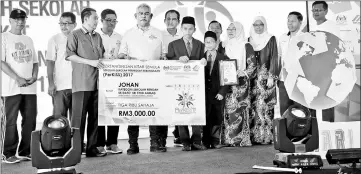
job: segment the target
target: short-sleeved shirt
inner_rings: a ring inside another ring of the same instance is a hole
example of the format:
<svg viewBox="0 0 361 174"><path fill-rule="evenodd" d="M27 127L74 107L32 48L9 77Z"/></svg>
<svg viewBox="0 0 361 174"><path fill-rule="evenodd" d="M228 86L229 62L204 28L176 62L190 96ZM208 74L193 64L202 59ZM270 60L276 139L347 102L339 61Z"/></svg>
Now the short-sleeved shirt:
<svg viewBox="0 0 361 174"><path fill-rule="evenodd" d="M319 25L316 24L314 30L315 31L325 31L333 34L337 36L338 37L342 36L340 34L340 29L335 22L328 20L326 20L326 21Z"/></svg>
<svg viewBox="0 0 361 174"><path fill-rule="evenodd" d="M60 33L55 35L49 40L48 45L46 57L46 60L55 61L54 72L54 81L56 88L57 92L58 91L69 89L72 89L72 66L70 61L66 61L65 58L66 54L67 36L62 33Z"/></svg>
<svg viewBox="0 0 361 174"><path fill-rule="evenodd" d="M167 30L162 31L163 37L163 52L166 53L168 52L168 47L169 43L175 40L182 38L182 34L181 34L179 29L177 29L177 31L175 35L174 36L170 34Z"/></svg>
<svg viewBox="0 0 361 174"><path fill-rule="evenodd" d="M151 26L146 30L144 31L137 27L139 26L135 26L129 30L124 34L123 39L121 44L120 53L122 53L134 58L136 58L139 60L158 60L162 57L163 51L163 40L161 31Z"/></svg>
<svg viewBox="0 0 361 174"><path fill-rule="evenodd" d="M1 60L7 63L8 66L19 76L26 79L31 79L33 72L33 67L35 63L38 63L38 61L35 50L33 40L29 36L23 35L16 35L9 32L4 32L6 33L2 33L2 39ZM12 96L20 94L36 94L37 90L37 84L35 81L33 84L26 87L20 87L16 80L12 78L2 71L2 76L1 85L2 87L1 96Z"/></svg>
<svg viewBox="0 0 361 174"><path fill-rule="evenodd" d="M277 49L278 47L278 52L279 64L281 67L281 71L279 76L281 81L284 81L284 68L285 63L287 60L285 61L288 48L290 43L291 43L292 39L301 34L303 32L300 30L296 33L297 34L293 36L292 37L290 32L284 34L280 36L279 43Z"/></svg>
<svg viewBox="0 0 361 174"><path fill-rule="evenodd" d="M104 32L100 30L99 32L101 36L105 51L104 57L107 58L117 58L117 56L118 56L121 43L122 37L120 34L114 31L113 32L109 37L109 35L104 33Z"/></svg>
<svg viewBox="0 0 361 174"><path fill-rule="evenodd" d="M94 31L90 33L83 27L75 30L69 34L67 43L66 52L66 60L69 56L76 55L85 59L94 60L98 60L103 57L105 51L100 34ZM97 90L98 74L99 74L98 69L92 66L85 64L77 63L72 61L72 92L85 91L92 91Z"/></svg>

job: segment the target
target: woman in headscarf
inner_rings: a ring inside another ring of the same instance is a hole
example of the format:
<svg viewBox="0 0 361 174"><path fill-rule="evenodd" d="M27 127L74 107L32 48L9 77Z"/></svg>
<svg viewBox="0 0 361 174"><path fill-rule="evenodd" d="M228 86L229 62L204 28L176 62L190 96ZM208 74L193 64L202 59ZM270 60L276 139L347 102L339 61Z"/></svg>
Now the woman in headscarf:
<svg viewBox="0 0 361 174"><path fill-rule="evenodd" d="M252 94L254 98L251 99L252 105L253 114L254 118L252 119L251 128L251 140L253 144L268 144L272 143L273 138L272 129L272 124L274 116L274 107L277 101L276 94L276 89L275 85L279 74L278 61L277 44L275 36L268 33L266 19L262 16L258 16L253 20L253 24L251 27L250 32L249 43L253 46L257 63L257 69L256 76L251 85Z"/></svg>
<svg viewBox="0 0 361 174"><path fill-rule="evenodd" d="M256 60L254 55L254 51L252 47L247 41L245 37L243 25L239 22L232 22L227 29L227 33L228 39L224 42L225 50L225 54L231 59L237 60L237 73L239 80L239 84L232 86L232 93L226 95L225 114L224 127L225 125L224 136L225 144L233 146L251 146L250 136L250 132L249 117L251 112L250 93L250 79L255 77L256 64Z"/></svg>

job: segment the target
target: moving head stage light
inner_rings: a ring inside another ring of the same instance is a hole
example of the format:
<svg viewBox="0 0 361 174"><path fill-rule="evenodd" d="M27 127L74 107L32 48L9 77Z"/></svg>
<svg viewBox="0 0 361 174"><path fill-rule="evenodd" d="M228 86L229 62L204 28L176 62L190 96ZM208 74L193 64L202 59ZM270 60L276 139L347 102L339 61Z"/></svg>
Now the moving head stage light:
<svg viewBox="0 0 361 174"><path fill-rule="evenodd" d="M309 110L301 105L296 104L289 107L286 111L281 118L277 118L273 120L274 142L274 148L282 153L277 153L273 162L275 166L276 165L280 167L293 168L319 168L323 166L322 158L318 155L313 155L305 153L310 152L318 149L319 143L319 139L317 119L313 117L312 118Z"/></svg>
<svg viewBox="0 0 361 174"><path fill-rule="evenodd" d="M326 154L326 158L329 164L339 164L337 165L346 164L352 164L351 167L342 167L339 169L339 173L355 174L359 174L361 173L361 169L356 167L356 163L361 163L361 148L350 148L348 149L329 149Z"/></svg>
<svg viewBox="0 0 361 174"><path fill-rule="evenodd" d="M32 131L31 142L32 166L37 168L39 173L53 173L67 173L76 174L74 166L81 161L81 151L80 132L78 128L70 128L69 122L67 118L62 116L50 116L45 119L41 130Z"/></svg>

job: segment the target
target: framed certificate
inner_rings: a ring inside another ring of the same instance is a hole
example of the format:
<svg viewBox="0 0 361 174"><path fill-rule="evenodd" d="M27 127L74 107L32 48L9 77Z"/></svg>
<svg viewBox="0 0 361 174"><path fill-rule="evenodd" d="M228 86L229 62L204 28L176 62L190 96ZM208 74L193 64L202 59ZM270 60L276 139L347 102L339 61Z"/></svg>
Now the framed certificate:
<svg viewBox="0 0 361 174"><path fill-rule="evenodd" d="M235 85L239 84L237 73L237 60L232 59L230 60L222 60L219 62L220 84L222 86L231 85Z"/></svg>

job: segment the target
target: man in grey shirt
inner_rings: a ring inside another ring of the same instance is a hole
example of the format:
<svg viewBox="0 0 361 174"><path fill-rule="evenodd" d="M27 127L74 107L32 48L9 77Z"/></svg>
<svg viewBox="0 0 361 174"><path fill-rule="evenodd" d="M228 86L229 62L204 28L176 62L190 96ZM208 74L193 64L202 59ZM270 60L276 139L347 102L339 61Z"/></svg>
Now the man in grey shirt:
<svg viewBox="0 0 361 174"><path fill-rule="evenodd" d="M98 124L98 68L102 68L105 66L101 61L105 52L100 34L94 31L96 29L98 22L98 16L93 8L85 8L81 13L82 27L73 31L68 37L66 51L66 60L72 61L72 117L71 121L72 127L80 127L81 137L81 141L83 144L84 138L86 116L88 113L87 138L86 157L99 157L106 156L106 153L101 153L97 148Z"/></svg>

